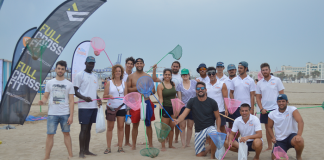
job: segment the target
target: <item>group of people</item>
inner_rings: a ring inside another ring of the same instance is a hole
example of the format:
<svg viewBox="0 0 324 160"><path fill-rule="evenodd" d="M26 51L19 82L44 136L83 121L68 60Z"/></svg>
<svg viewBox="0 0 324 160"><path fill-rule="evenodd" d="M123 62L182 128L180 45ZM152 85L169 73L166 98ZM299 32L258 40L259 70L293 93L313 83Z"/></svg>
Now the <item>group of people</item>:
<svg viewBox="0 0 324 160"><path fill-rule="evenodd" d="M152 78L154 82L161 82L157 87L156 92L153 86L152 93L157 92L161 106L159 108L162 122L170 126L171 130L166 141L161 142L161 152L166 150L165 142L168 142L168 148L174 148L173 139L178 142L179 131L175 125L179 125L181 130L180 136L183 149L189 147L194 125L195 125L195 140L194 145L196 156L205 156L211 152L211 158L215 158L216 145L210 140L209 133L216 132L226 133L226 121L231 131L225 141L224 146L232 151L238 152L239 142L246 142L249 151L255 151L254 159L258 160L262 150L263 145L261 123L265 124L268 147L265 151L273 150L272 143L286 151L291 148L296 148L296 158L300 160L304 146L304 142L301 136L303 131L303 120L296 107L288 106L288 97L284 93L284 87L280 79L270 74L270 66L266 63L261 64L260 69L264 77L256 84L248 74L248 63L243 61L238 64L238 68L233 64L227 65L228 78L224 73L225 66L223 62L218 62L215 67L208 67L203 63L198 66L197 71L201 76L192 80L188 69L181 69L180 62L176 61L171 64L171 69L164 69L162 77L157 77L156 72L157 65L154 65ZM66 68L66 61L58 61L55 69L57 77L47 82L44 98L38 103L41 105L45 104L49 98L49 104L45 158L48 159L53 145L53 138L59 123L64 135L64 139L70 158L72 157L72 149L71 138L69 134L73 118L74 105L73 96L79 97L79 101L78 106L78 115L81 128L79 139L80 148L79 157L83 158L88 155L96 156L88 149L91 137L90 131L93 123L96 123L97 108L102 106L102 102L97 94L98 78L92 71L95 65L95 57L88 56L85 63L85 70L77 74L72 83L63 78ZM103 154L111 153L112 138L115 121L117 121L118 152L124 152L123 147L124 135L125 137L125 146L129 146L136 150L138 131L140 120L140 110L135 111L126 106L121 98L115 97L123 97L130 92L138 92L136 85L137 81L141 76L150 76L143 71L145 64L142 58L127 57L124 69L121 65L113 65L111 80L107 81L102 98L110 98L106 105L107 132L106 133L107 147ZM147 116L145 122L149 146L153 148L153 130L150 122L155 120L154 111L154 105L149 98L145 98ZM240 106L233 114L229 113L227 104L225 102L226 98L240 100ZM185 105L177 117L173 112L171 99L179 98ZM254 114L255 98L261 112L260 121ZM125 122L125 115L131 115L132 129ZM132 143L130 143L130 133L132 133ZM136 71L132 71L135 65ZM273 153L271 159L275 159Z"/></svg>

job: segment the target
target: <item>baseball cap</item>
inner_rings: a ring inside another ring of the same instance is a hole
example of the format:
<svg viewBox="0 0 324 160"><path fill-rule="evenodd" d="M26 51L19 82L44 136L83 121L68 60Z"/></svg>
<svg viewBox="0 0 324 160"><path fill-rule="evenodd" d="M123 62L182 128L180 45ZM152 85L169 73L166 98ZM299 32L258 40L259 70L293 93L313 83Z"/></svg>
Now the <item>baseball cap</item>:
<svg viewBox="0 0 324 160"><path fill-rule="evenodd" d="M189 70L185 68L181 70L181 75L184 75L189 74Z"/></svg>
<svg viewBox="0 0 324 160"><path fill-rule="evenodd" d="M222 62L217 62L216 67L217 67L219 66L224 67L224 63Z"/></svg>
<svg viewBox="0 0 324 160"><path fill-rule="evenodd" d="M86 58L86 62L94 62L95 63L96 62L94 57L93 56L89 56Z"/></svg>
<svg viewBox="0 0 324 160"><path fill-rule="evenodd" d="M241 65L247 68L247 71L249 71L248 67L248 63L244 61L242 61L238 64Z"/></svg>
<svg viewBox="0 0 324 160"><path fill-rule="evenodd" d="M229 64L227 68L227 71L234 69L236 69L236 66L233 64Z"/></svg>
<svg viewBox="0 0 324 160"><path fill-rule="evenodd" d="M287 95L285 94L279 94L277 98L277 102L279 100L283 100L283 99L287 101L288 101Z"/></svg>
<svg viewBox="0 0 324 160"><path fill-rule="evenodd" d="M138 62L143 62L144 64L144 60L142 58L138 58L135 60L135 64Z"/></svg>
<svg viewBox="0 0 324 160"><path fill-rule="evenodd" d="M205 64L203 63L202 63L198 66L197 71L199 74L199 69L202 68L207 68Z"/></svg>

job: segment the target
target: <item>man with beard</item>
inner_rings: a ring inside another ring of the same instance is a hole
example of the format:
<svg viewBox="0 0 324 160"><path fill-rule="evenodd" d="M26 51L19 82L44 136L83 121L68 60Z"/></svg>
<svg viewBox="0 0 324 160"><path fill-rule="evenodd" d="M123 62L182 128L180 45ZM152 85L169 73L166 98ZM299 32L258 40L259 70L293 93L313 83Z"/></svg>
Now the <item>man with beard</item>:
<svg viewBox="0 0 324 160"><path fill-rule="evenodd" d="M216 147L209 137L209 144L211 145L205 148L206 139L209 133L214 132L220 132L221 121L218 109L218 106L216 101L208 97L207 96L207 91L206 86L204 82L197 82L196 91L197 97L191 98L188 102L186 107L182 114L173 122L177 125L186 118L190 111L192 111L193 118L195 125L195 151L197 157L206 156L209 151L211 151L211 158L214 159L215 157ZM215 124L215 117L216 119L217 129L216 131Z"/></svg>
<svg viewBox="0 0 324 160"><path fill-rule="evenodd" d="M248 147L248 151L255 151L256 153L253 159L254 160L259 160L259 156L261 152L262 148L262 142L263 144L262 137L262 131L261 124L259 120L256 116L250 114L250 109L252 108L248 105L250 104L243 103L240 107L240 112L241 116L236 119L235 119L233 127L228 139L226 140L224 144L225 148L228 148L228 146L231 146L230 150L236 152L238 151L239 147L239 143L236 141L233 142L234 137L236 133L236 132L240 132L241 136L242 137L238 140L241 142L246 142Z"/></svg>
<svg viewBox="0 0 324 160"><path fill-rule="evenodd" d="M207 68L205 64L203 63L201 63L198 67L196 71L200 74L200 77L198 77L195 79L199 82L204 82L205 84L209 82L210 82L209 78L206 73L207 72Z"/></svg>
<svg viewBox="0 0 324 160"><path fill-rule="evenodd" d="M182 82L182 79L180 74L178 74L181 67L180 64L180 62L176 61L174 61L171 66L172 73L172 77L171 81L175 83L175 87L180 83ZM153 65L153 74L152 78L154 82L162 82L163 80L163 76L159 77L156 76L156 74L157 64Z"/></svg>
<svg viewBox="0 0 324 160"><path fill-rule="evenodd" d="M256 91L256 100L261 112L260 118L260 122L265 124L266 132L266 136L268 144L268 148L264 151L270 150L272 149L272 145L271 138L267 129L268 127L268 116L269 112L267 111L272 111L278 109L277 101L276 101L279 94L284 94L284 87L280 79L276 77L270 75L271 69L270 71L270 67L268 63L262 63L260 67L263 77L257 84Z"/></svg>
<svg viewBox="0 0 324 160"><path fill-rule="evenodd" d="M251 111L250 109L251 114L254 114L254 103L255 85L254 81L247 73L245 73L249 71L248 67L248 63L244 61L242 61L241 63L240 61L238 68L239 76L235 77L232 81L232 83L230 87L229 87L231 91L230 96L231 99L235 99L241 101L241 104L246 103L250 105L251 107ZM239 107L236 112L232 115L232 118L235 119L240 116L239 109Z"/></svg>
<svg viewBox="0 0 324 160"><path fill-rule="evenodd" d="M304 124L303 120L299 112L296 107L292 106L287 106L288 102L288 100L287 95L283 94L280 94L277 99L278 109L275 110L271 112L270 113L268 117L268 131L272 139L272 142L275 143L274 147L280 146L286 153L291 148L295 148L296 152L296 159L298 160L302 160L302 159L301 155L304 148L304 140L301 136L303 132ZM276 158L272 153L272 159L275 160ZM274 136L273 130L273 126L275 130L275 134Z"/></svg>
<svg viewBox="0 0 324 160"><path fill-rule="evenodd" d="M44 96L42 100L37 103L40 105L44 105L47 101L49 97L48 113L47 126L47 135L45 151L45 159L50 159L50 153L54 143L54 134L56 134L57 127L59 123L64 136L64 141L68 151L69 156L68 159L70 159L73 157L72 150L72 144L70 134L69 135L70 130L70 126L73 122L74 104L74 90L73 85L71 82L64 78L64 73L65 75L67 65L65 61L57 61L55 70L57 77L47 82Z"/></svg>
<svg viewBox="0 0 324 160"><path fill-rule="evenodd" d="M143 76L149 76L147 73L143 72L144 65L145 67L144 61L142 58L138 58L135 60L135 64L136 70L133 74L129 75L127 79L127 83L128 93L134 92L138 92L136 85L138 79ZM154 110L154 105L150 100L149 98L145 98L145 101L147 109L146 112L150 112L149 114L153 116L149 120L145 120L146 129L146 133L148 137L149 145L149 147L153 147L152 138L152 130L151 121L155 121ZM132 150L136 150L136 142L138 133L138 129L140 120L140 110L135 111L131 109L130 111L132 123L133 123L132 136ZM152 91L153 95L155 92L154 86L152 90ZM145 117L148 118L150 117Z"/></svg>
<svg viewBox="0 0 324 160"><path fill-rule="evenodd" d="M217 71L216 76L217 80L219 80L223 82L228 78L223 72L225 68L224 65L224 63L222 62L218 62L216 65L216 69Z"/></svg>
<svg viewBox="0 0 324 160"><path fill-rule="evenodd" d="M86 66L85 70L80 72L75 76L74 83L75 96L79 98L80 101L87 101L78 103L79 122L81 125L81 129L79 137L80 149L79 157L84 159L86 155L96 156L96 154L90 152L89 147L91 135L91 131L92 123L96 123L97 111L97 104L99 108L102 104L102 100L98 100L97 103L92 99L100 99L97 93L98 83L98 79L96 75L92 72L95 65L95 58L91 56L88 56L85 63Z"/></svg>
<svg viewBox="0 0 324 160"><path fill-rule="evenodd" d="M228 71L229 76L225 81L225 83L228 89L228 98L230 98L230 87L232 83L232 81L236 76L236 71L237 73L236 66L233 64L229 64L227 68L227 73ZM227 118L226 117L226 122L230 123L229 124L229 128L232 128L233 122L233 121ZM234 118L233 114L230 114L229 112L229 117L232 118ZM240 113L235 113L238 114ZM237 112L239 112L238 110Z"/></svg>

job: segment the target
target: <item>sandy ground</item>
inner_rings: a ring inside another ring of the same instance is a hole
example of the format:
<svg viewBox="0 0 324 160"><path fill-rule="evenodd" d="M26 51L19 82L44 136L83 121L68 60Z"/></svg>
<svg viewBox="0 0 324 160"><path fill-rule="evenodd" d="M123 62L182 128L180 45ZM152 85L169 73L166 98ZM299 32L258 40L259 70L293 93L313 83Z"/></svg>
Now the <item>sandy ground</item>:
<svg viewBox="0 0 324 160"><path fill-rule="evenodd" d="M46 120L33 122L27 122L23 125L13 125L17 129L7 130L0 130L0 141L3 141L0 145L0 159L3 160L15 159L19 160L28 159L40 159L44 158L46 134ZM299 110L305 122L303 137L305 140L305 146L303 154L303 159L319 160L324 159L323 149L321 146L323 142L324 123L320 123L324 121L324 110L320 108L314 108L312 109L303 109ZM312 106L318 104L322 104L324 100L324 84L284 84L286 88L286 93L288 96L290 103L297 107ZM139 151L146 146L140 145L137 146L137 150L133 151L130 147L124 147L125 153L117 153L117 147L112 147L112 153L107 155L103 154L106 147L106 133L95 133L95 129L93 129L90 145L90 150L99 155L95 157L88 156L86 159L129 159L138 160L151 158L141 156ZM173 144L178 149L169 149L165 152L161 152L155 159L185 159L189 160L198 159L210 159L210 154L206 157L196 159L193 145L194 139L193 135L191 142L190 147L185 149L181 149L181 143ZM63 135L61 132L60 127L58 127L57 133L54 137L54 146L51 153L51 159L66 159L68 154L63 141ZM78 137L79 137L80 126L78 123L78 117L77 106L75 104L74 121L71 127L71 133L74 159L78 159L79 145ZM48 107L43 105L41 114L39 111L39 106L33 105L31 108L30 115L37 116L47 114ZM138 142L145 142L144 131L144 125L141 121L138 139ZM153 146L160 149L161 145L157 140L155 130L153 127ZM237 153L229 152L224 159L229 160L237 160ZM261 153L261 160L270 158L271 151ZM289 149L288 154L290 159L295 159L295 153L294 149ZM117 143L116 129L114 129L113 144ZM158 111L159 110L155 109L155 115L157 118L156 122L159 120ZM256 153L250 152L249 159L252 159L255 154ZM266 140L263 146L265 148L267 145ZM262 133L265 140L265 132ZM102 92L98 94L101 96ZM39 97L34 98L38 99Z"/></svg>

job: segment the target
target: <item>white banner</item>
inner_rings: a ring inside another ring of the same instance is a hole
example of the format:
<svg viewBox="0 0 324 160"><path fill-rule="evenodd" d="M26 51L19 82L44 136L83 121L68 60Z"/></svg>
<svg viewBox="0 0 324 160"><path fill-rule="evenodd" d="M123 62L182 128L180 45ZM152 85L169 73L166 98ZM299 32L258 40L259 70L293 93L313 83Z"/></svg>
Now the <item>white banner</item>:
<svg viewBox="0 0 324 160"><path fill-rule="evenodd" d="M0 59L0 102L2 97L3 85L2 87L3 83L3 59Z"/></svg>
<svg viewBox="0 0 324 160"><path fill-rule="evenodd" d="M83 71L85 68L85 62L88 55L89 50L90 46L90 41L82 41L76 48L73 56L72 63L71 71L72 73L72 83L73 83L75 75L81 71Z"/></svg>

